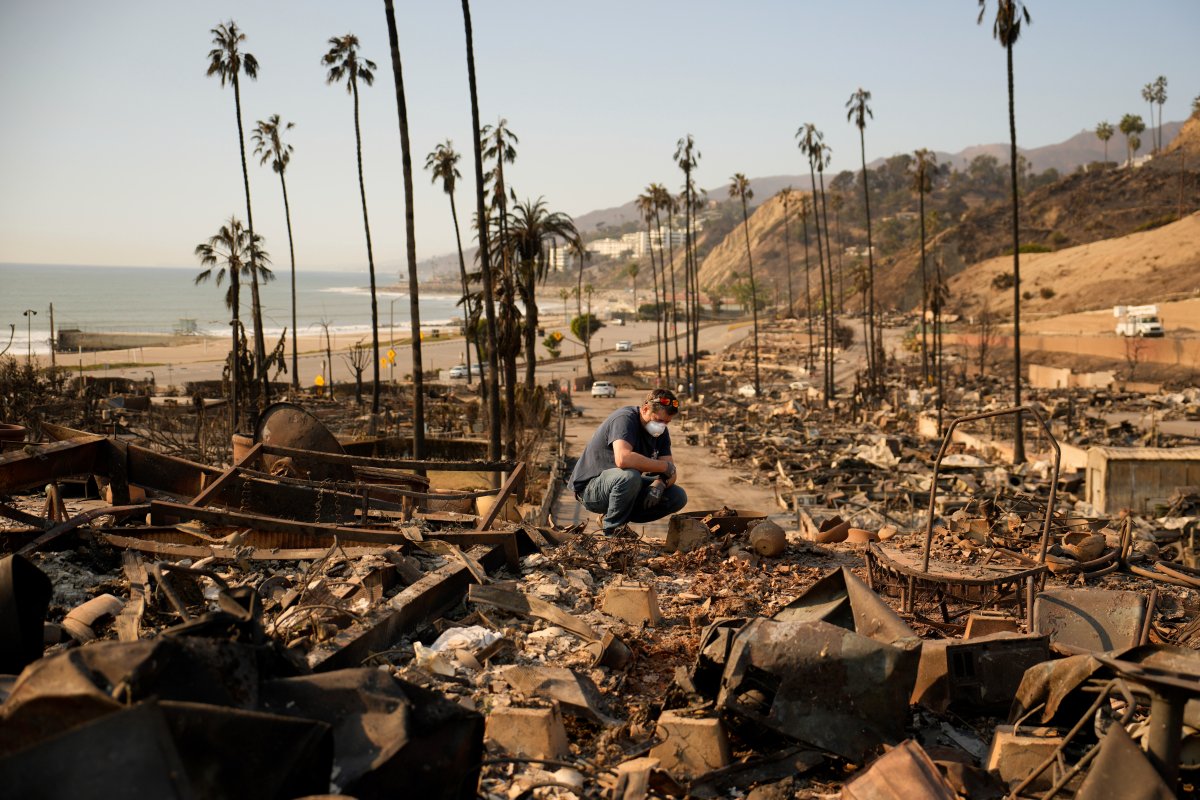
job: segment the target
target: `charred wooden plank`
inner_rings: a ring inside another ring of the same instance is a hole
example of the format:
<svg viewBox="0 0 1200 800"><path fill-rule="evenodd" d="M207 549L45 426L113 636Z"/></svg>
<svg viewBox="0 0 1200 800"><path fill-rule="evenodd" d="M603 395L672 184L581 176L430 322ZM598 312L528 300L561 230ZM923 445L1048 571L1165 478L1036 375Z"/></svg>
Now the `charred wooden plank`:
<svg viewBox="0 0 1200 800"><path fill-rule="evenodd" d="M525 475L525 462L519 462L509 475L502 487L493 506L485 516L481 518L477 526L479 530L487 530L491 528L507 501L513 494L524 487Z"/></svg>
<svg viewBox="0 0 1200 800"><path fill-rule="evenodd" d="M124 462L129 482L148 489L155 489L181 497L192 498L201 493L205 484L220 477L222 470L184 459L166 455L133 444L113 443L124 451Z"/></svg>
<svg viewBox="0 0 1200 800"><path fill-rule="evenodd" d="M155 500L150 503L151 519L154 524L164 524L167 519L184 520L195 520L228 527L249 528L253 530L306 534L323 543L332 544L335 537L338 541L404 545L408 541L404 535L393 530L355 528L322 523L307 523L245 512L196 507L174 502Z"/></svg>
<svg viewBox="0 0 1200 800"><path fill-rule="evenodd" d="M147 537L139 528L136 536L123 535L106 530L98 531L96 536L114 547L159 556L199 559L210 557L220 560L279 561L308 561L318 559L328 553L329 547L301 548L240 548L209 545L189 545ZM348 546L340 549L351 559L385 552L391 546ZM122 529L125 534L131 531Z"/></svg>
<svg viewBox="0 0 1200 800"><path fill-rule="evenodd" d="M518 462L506 461L444 461L399 459L324 453L292 448L266 443L263 450L266 455L287 456L315 461L352 466L373 467L391 469L449 471L505 471L514 469Z"/></svg>
<svg viewBox="0 0 1200 800"><path fill-rule="evenodd" d="M21 547L16 553L24 555L34 551L65 534L101 516L111 515L119 517L137 513L143 513L151 508L148 503L138 505L114 506L101 507L81 513L64 522L57 524L35 539Z"/></svg>
<svg viewBox="0 0 1200 800"><path fill-rule="evenodd" d="M0 454L0 494L11 494L24 489L44 486L60 477L95 472L97 464L105 455L106 441L103 436L94 436L40 445L29 445L20 450Z"/></svg>
<svg viewBox="0 0 1200 800"><path fill-rule="evenodd" d="M127 529L101 529L99 533L124 537L130 540L158 544L205 547L219 549L248 549L277 551L285 549L311 549L315 545L311 533L300 531L269 531L235 527L234 533L222 536L216 535L212 536L184 525L158 525ZM334 543L321 541L323 553ZM374 550L392 545L375 543ZM128 546L134 549L144 549L124 542L121 546ZM402 545L393 545L407 550L407 542ZM344 537L339 537L340 544Z"/></svg>
<svg viewBox="0 0 1200 800"><path fill-rule="evenodd" d="M207 504L210 498L218 494L229 481L243 468L249 466L253 461L261 456L262 446L261 442L251 447L233 466L210 484L190 501L189 505L201 507Z"/></svg>
<svg viewBox="0 0 1200 800"><path fill-rule="evenodd" d="M50 521L0 502L0 516L7 518L20 523L35 528L44 529Z"/></svg>
<svg viewBox="0 0 1200 800"><path fill-rule="evenodd" d="M337 637L346 644L314 667L314 671L321 672L360 666L375 652L386 649L406 633L415 632L461 602L472 579L469 570L461 563L453 562L429 573L388 601L393 610L380 621L361 633L345 632ZM467 553L487 570L495 570L504 562L503 548L499 546L478 546Z"/></svg>
<svg viewBox="0 0 1200 800"><path fill-rule="evenodd" d="M467 548L479 545L501 545L504 551L506 564L511 568L517 568L519 564L519 552L516 532L474 531L454 531L434 530L422 532L425 538L444 541L455 545L461 548Z"/></svg>

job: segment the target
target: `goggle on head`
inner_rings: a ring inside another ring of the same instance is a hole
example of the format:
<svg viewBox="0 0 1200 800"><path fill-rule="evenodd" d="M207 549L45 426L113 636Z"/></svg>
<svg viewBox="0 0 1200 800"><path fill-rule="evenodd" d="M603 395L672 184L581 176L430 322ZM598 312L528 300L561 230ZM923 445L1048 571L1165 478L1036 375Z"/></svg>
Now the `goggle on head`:
<svg viewBox="0 0 1200 800"><path fill-rule="evenodd" d="M653 407L657 405L664 407L669 415L673 416L679 412L679 400L663 396L661 396L648 401L648 404Z"/></svg>

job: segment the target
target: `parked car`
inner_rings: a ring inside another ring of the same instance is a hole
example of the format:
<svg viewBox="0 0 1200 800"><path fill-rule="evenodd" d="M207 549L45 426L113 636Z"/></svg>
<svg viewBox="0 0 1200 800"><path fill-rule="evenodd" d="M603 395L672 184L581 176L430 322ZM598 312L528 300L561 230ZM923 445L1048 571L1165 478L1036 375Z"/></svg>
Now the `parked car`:
<svg viewBox="0 0 1200 800"><path fill-rule="evenodd" d="M450 369L448 374L450 379L466 379L468 376L468 371L466 365L461 364L455 366ZM483 365L474 363L471 367L471 374L477 377L482 377L483 373Z"/></svg>
<svg viewBox="0 0 1200 800"><path fill-rule="evenodd" d="M633 343L629 340L621 340L616 343L616 352L631 352L633 349Z"/></svg>
<svg viewBox="0 0 1200 800"><path fill-rule="evenodd" d="M597 381L592 384L591 393L593 397L616 397L616 388L613 383L606 381Z"/></svg>

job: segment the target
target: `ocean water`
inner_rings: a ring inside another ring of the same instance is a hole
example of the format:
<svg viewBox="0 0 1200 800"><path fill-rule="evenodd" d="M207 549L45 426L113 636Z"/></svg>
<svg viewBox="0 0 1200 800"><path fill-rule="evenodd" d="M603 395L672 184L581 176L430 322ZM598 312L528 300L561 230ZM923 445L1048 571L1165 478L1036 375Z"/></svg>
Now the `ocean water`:
<svg viewBox="0 0 1200 800"><path fill-rule="evenodd" d="M15 326L8 355L24 355L31 339L33 353L49 353L50 320L49 307L53 302L55 328L102 332L125 331L170 333L184 320L194 320L198 332L227 337L230 315L223 302L227 282L217 287L212 279L198 286L192 282L199 268L171 268L0 264L0 351L9 343L9 325ZM369 334L371 318L369 280L367 273L303 271L297 271L297 326L301 335L318 332L322 319L338 334ZM291 328L290 268L275 269L275 280L260 286L265 336L276 339L284 328ZM407 333L409 322L409 295L396 287L397 275L377 273L377 298L381 336L392 326ZM421 294L420 301L422 327L437 327L462 316L455 304L459 297L445 294ZM251 295L248 283L243 283L240 297L241 317L248 333L252 331L250 311ZM26 318L25 309L38 312Z"/></svg>

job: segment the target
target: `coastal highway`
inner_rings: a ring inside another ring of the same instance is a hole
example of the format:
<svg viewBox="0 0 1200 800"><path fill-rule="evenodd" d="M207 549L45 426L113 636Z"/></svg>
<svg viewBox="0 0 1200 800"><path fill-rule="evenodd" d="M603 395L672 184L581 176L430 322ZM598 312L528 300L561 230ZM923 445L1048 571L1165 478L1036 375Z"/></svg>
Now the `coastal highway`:
<svg viewBox="0 0 1200 800"><path fill-rule="evenodd" d="M81 362L89 375L123 377L144 381L152 376L161 394L173 388L181 393L188 381L219 380L228 346L225 340L208 339L183 347L154 347L60 356L58 364L72 369ZM622 326L606 325L593 336L593 362L595 371L604 371L604 360L629 359L640 365L655 362L654 327L653 322L637 322ZM546 319L545 332L559 331L564 334L561 360L538 366L539 381L544 383L553 378L566 379L585 374L583 348L562 326L562 316ZM427 380L438 380L439 373L464 362L465 342L461 337L446 337L422 342L422 358ZM700 330L700 349L715 352L749 335L750 323L738 320L711 324ZM324 341L313 334L300 337L299 360L300 385L307 389L312 388L325 360ZM336 383L353 385L353 374L344 355L357 339L343 335L333 339L333 375ZM411 371L411 350L397 336L395 364L380 372L381 381L402 381ZM615 353L615 343L623 339L634 341L633 352ZM388 349L387 335L381 330L381 355ZM364 373L364 383L370 383L372 371L369 365ZM290 375L281 375L275 380L290 381ZM539 339L539 355L547 354ZM452 383L466 385L464 379Z"/></svg>

